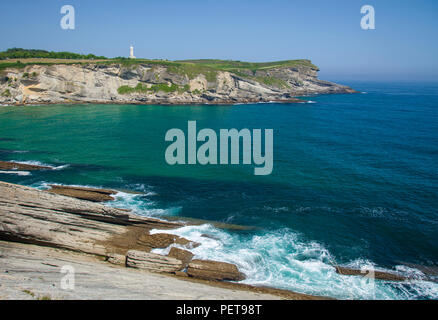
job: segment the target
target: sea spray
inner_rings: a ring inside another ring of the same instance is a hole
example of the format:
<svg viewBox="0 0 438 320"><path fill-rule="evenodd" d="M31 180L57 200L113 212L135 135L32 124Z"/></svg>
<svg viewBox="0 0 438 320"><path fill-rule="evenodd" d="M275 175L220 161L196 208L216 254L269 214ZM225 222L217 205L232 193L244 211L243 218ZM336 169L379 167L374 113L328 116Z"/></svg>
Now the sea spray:
<svg viewBox="0 0 438 320"><path fill-rule="evenodd" d="M197 259L216 260L235 264L248 277L243 283L254 285L270 286L308 294L333 297L341 299L402 299L425 298L434 299L438 298L438 284L430 282L418 280L406 283L388 282L377 280L370 282L367 278L359 276L348 276L337 274L333 265L334 259L326 248L317 242L301 240L300 235L289 229L285 229L258 233L253 235L241 235L237 233L229 233L216 228L209 224L197 226L187 226L173 230L152 230L151 233L171 233L202 244L200 246L191 250ZM365 260L359 260L352 263L359 269L364 266L375 266L372 262ZM164 249L154 249L155 253L167 254L171 247ZM388 271L380 267L380 271Z"/></svg>

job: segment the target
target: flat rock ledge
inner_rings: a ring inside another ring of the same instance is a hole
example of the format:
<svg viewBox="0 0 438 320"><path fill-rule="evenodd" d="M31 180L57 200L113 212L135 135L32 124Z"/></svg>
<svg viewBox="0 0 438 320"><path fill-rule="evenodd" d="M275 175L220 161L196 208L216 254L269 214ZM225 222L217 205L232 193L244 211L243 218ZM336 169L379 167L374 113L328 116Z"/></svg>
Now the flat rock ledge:
<svg viewBox="0 0 438 320"><path fill-rule="evenodd" d="M125 211L89 201L80 200L72 197L53 193L53 189L49 191L45 191L4 182L0 182L0 240L11 241L71 250L76 252L102 256L108 263L159 273L184 273L194 255L190 251L172 247L168 256L161 255L149 252L155 248L165 248L174 245L190 249L200 245L187 239L167 233L150 233L151 230L166 230L182 227L182 223L170 222L154 219L135 216ZM219 262L204 262L197 260L198 264L192 266L187 274L192 277L214 280L233 280L237 281L243 279L236 266ZM75 188L68 187L69 192L83 192L98 193L103 195L112 194L112 190L84 188ZM61 191L64 187L52 186Z"/></svg>
<svg viewBox="0 0 438 320"><path fill-rule="evenodd" d="M130 250L127 254L126 261L126 266L141 269L147 270L151 272L166 273L173 273L182 269L183 265L182 261L171 257L165 256L158 254L141 251L134 250Z"/></svg>
<svg viewBox="0 0 438 320"><path fill-rule="evenodd" d="M97 290L88 290L89 286L82 288L84 296L94 298L109 297L99 295L99 285L106 290L109 282L114 283L112 297L121 297L120 294L125 294L125 298L153 297L167 299L168 295L161 296L160 292L174 292L172 284L183 280L187 283L179 286L185 290L191 288L190 292L201 285L213 286L224 292L223 299L233 294L237 299L262 294L264 298L271 296L289 299L325 299L318 297L271 288L256 287L227 281L239 281L245 278L235 265L218 261L192 260L194 254L187 250L197 245L184 238L163 233L149 233L153 230L167 230L183 227L184 223L135 216L125 211L91 202L32 188L0 181L0 268L5 271L0 273L0 297L16 297L23 298L30 288L21 288L19 284L24 284L23 275L28 274L26 286L38 287L42 285L40 278L46 277L50 268L54 270L53 277L59 274L58 266L68 263L77 266L78 271L84 271L85 265L81 259L87 259L87 275L97 286ZM147 284L155 274L160 274L160 278L155 283L154 288L162 288L155 292L146 294L140 289L143 281ZM161 248L170 243L171 247L169 254L165 256L149 252L153 247ZM206 289L206 294L200 294L198 298L215 298L214 294L208 294ZM176 276L171 282L161 275ZM186 297L181 292L174 297ZM127 291L127 285L135 290ZM55 255L60 259L49 258ZM133 274L132 270L140 273Z"/></svg>
<svg viewBox="0 0 438 320"><path fill-rule="evenodd" d="M196 259L189 263L187 270L187 274L192 277L195 277L208 280L216 280L220 281L224 280L239 281L246 279L243 273L239 272L238 268L234 265L229 263L215 261L205 260L200 260Z"/></svg>
<svg viewBox="0 0 438 320"><path fill-rule="evenodd" d="M184 238L180 237L176 235L164 233L156 233L154 234L144 234L139 237L138 242L141 245L151 248L166 248L173 244L177 244L185 246L189 249L196 248L201 244L194 242L190 241Z"/></svg>
<svg viewBox="0 0 438 320"><path fill-rule="evenodd" d="M391 273L378 271L374 271L374 278L377 279L387 281L404 281L409 280L409 278L399 275ZM359 270L350 268L335 266L337 274L338 273L339 274L353 276L362 276L362 277L367 274L361 271L363 270Z"/></svg>
<svg viewBox="0 0 438 320"><path fill-rule="evenodd" d="M53 169L52 167L39 165L27 164L15 162L7 161L0 161L0 170L17 170L26 171L45 170L49 170Z"/></svg>
<svg viewBox="0 0 438 320"><path fill-rule="evenodd" d="M117 194L117 191L113 190L82 187L71 186L57 185L50 185L51 189L49 189L49 192L57 194L71 197L76 198L81 200L85 200L95 202L103 202L112 201L116 199L110 195Z"/></svg>

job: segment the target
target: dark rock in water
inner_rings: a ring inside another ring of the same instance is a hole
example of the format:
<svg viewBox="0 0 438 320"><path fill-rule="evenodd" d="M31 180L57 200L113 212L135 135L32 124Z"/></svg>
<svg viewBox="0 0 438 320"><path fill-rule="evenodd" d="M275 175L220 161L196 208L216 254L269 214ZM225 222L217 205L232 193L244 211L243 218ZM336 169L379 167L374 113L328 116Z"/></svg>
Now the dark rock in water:
<svg viewBox="0 0 438 320"><path fill-rule="evenodd" d="M86 200L94 202L100 202L111 201L115 199L109 195L117 194L117 191L105 189L101 189L81 187L66 186L56 185L50 185L51 188L49 192L57 194L71 197L83 200Z"/></svg>
<svg viewBox="0 0 438 320"><path fill-rule="evenodd" d="M53 169L53 168L46 166L34 165L21 163L2 161L0 161L0 170L18 170L27 171L44 170L48 170Z"/></svg>
<svg viewBox="0 0 438 320"><path fill-rule="evenodd" d="M166 273L173 273L182 269L184 264L179 260L174 258L153 253L135 250L129 250L127 254L126 261L126 266L134 268L143 269L151 272Z"/></svg>
<svg viewBox="0 0 438 320"><path fill-rule="evenodd" d="M409 280L408 278L400 275L384 272L378 271L374 271L374 278L376 279L390 281L404 281ZM364 276L368 274L368 272L364 273L360 270L342 267L339 266L335 266L337 274L347 275L360 276Z"/></svg>
<svg viewBox="0 0 438 320"><path fill-rule="evenodd" d="M201 234L201 237L203 237L219 241L221 240L217 237L212 236L208 234Z"/></svg>
<svg viewBox="0 0 438 320"><path fill-rule="evenodd" d="M196 259L189 263L187 270L188 276L209 280L215 280L219 281L223 280L240 281L245 279L245 275L239 271L236 265L228 263L208 260L200 260Z"/></svg>
<svg viewBox="0 0 438 320"><path fill-rule="evenodd" d="M186 268L192 259L194 255L192 252L174 247L172 247L168 255L170 257L172 257L182 261L183 264L183 268Z"/></svg>

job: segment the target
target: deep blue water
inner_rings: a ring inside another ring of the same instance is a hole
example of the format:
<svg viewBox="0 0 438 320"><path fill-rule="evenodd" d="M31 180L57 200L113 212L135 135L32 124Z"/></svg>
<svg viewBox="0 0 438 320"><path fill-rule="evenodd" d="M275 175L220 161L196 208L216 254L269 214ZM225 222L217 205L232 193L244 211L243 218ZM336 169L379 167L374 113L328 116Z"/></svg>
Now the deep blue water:
<svg viewBox="0 0 438 320"><path fill-rule="evenodd" d="M208 225L181 228L177 233L203 243L194 252L199 257L234 262L248 275L247 283L269 285L301 292L345 298L438 298L438 284L430 281L414 281L408 284L377 282L373 285L363 278L340 276L334 272L333 264L358 267L372 265L379 269L392 270L411 276L418 276L423 267L438 267L438 84L410 83L348 83L362 93L347 95L325 95L303 98L314 103L296 104L262 104L227 106L112 106L106 105L76 106L0 107L0 160L38 161L55 165L70 165L59 170L34 173L29 176L0 175L1 180L42 187L48 182L133 189L149 192L147 198L122 193L113 205L131 208L138 214L161 216L173 215L255 226L255 231L223 231ZM274 129L274 170L271 176L253 176L253 166L168 166L164 160L165 132L171 128L180 128L187 132L187 120L196 120L199 128ZM201 237L209 233L216 239ZM17 153L11 150L32 152Z"/></svg>

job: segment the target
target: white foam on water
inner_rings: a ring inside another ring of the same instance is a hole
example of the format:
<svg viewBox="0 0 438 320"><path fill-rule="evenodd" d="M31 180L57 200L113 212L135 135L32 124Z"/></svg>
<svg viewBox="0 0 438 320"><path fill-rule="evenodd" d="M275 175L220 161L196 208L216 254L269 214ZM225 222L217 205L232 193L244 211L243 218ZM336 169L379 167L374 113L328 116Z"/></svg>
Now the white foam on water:
<svg viewBox="0 0 438 320"><path fill-rule="evenodd" d="M18 161L12 160L9 162L20 164L24 164L40 166L48 167L52 169L53 170L61 170L66 168L69 167L69 164L68 164L57 166L52 165L48 164L38 161L31 160L29 161Z"/></svg>
<svg viewBox="0 0 438 320"><path fill-rule="evenodd" d="M342 299L395 299L438 298L438 283L416 280L402 283L377 280L373 281L366 277L356 276L347 276L338 274L333 266L335 262L327 249L317 242L301 240L299 235L290 230L286 229L250 236L241 236L237 234L231 234L207 224L197 226L187 226L173 230L152 230L151 233L168 233L180 236L202 244L198 247L191 249L197 259L207 259L233 263L248 277L242 283L275 287L314 295L327 296ZM348 265L359 269L373 266L376 270L389 271L382 268L376 268L371 261L363 260L355 260ZM152 252L168 254L170 247L165 249L156 249ZM400 267L397 271L406 275L405 270Z"/></svg>
<svg viewBox="0 0 438 320"><path fill-rule="evenodd" d="M186 226L171 230L151 230L150 233L168 233L180 236L202 245L190 249L197 259L203 259L227 262L235 264L248 277L241 283L279 288L307 294L332 297L340 299L417 299L421 298L438 299L438 283L421 280L424 276L419 270L403 266L397 266L395 272L408 277L413 279L406 282L397 282L377 280L373 281L368 278L359 276L347 276L338 274L334 267L336 263L328 250L322 245L314 241L304 241L299 234L289 229L284 229L251 235L227 232L208 224L194 226ZM107 203L114 207L131 209L134 214L157 218L173 215L179 215L181 207L162 209L156 208L155 202L143 194L135 194L123 192L117 192L114 201ZM394 272L383 268L379 268L371 261L364 259L357 259L342 266L358 269L364 267L387 272ZM153 253L167 254L172 246L183 248L183 246L175 244L165 249L153 249ZM43 182L36 186L40 188L47 188L49 183Z"/></svg>
<svg viewBox="0 0 438 320"><path fill-rule="evenodd" d="M20 176L27 176L31 175L31 173L27 171L0 171L0 174L12 174Z"/></svg>
<svg viewBox="0 0 438 320"><path fill-rule="evenodd" d="M120 192L112 196L116 199L115 200L107 203L107 205L114 207L125 209L130 209L132 213L141 216L149 217L153 217L174 216L181 212L182 207L173 207L165 209L157 208L155 206L155 202L147 197L153 197L156 194L152 192L148 192L143 194L136 194L118 191Z"/></svg>

